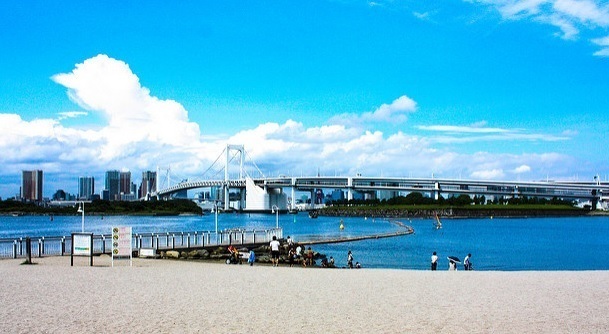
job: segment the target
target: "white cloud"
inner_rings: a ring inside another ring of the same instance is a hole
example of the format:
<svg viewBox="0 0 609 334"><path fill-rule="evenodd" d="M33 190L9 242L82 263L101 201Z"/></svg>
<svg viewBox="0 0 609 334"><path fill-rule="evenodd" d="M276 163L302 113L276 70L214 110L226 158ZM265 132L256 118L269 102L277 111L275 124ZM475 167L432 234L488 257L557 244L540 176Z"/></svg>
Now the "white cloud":
<svg viewBox="0 0 609 334"><path fill-rule="evenodd" d="M108 125L99 133L104 140L99 157L104 160L111 160L138 142L156 143L157 145L182 146L199 141L200 132L199 127L196 123L189 122L186 110L177 102L170 100L161 100L150 95L149 90L141 86L138 77L132 72L127 64L104 55L98 55L80 64L70 73L56 75L52 77L54 81L68 88L68 96L80 106L92 112L102 113L108 121Z"/></svg>
<svg viewBox="0 0 609 334"><path fill-rule="evenodd" d="M500 13L504 19L515 20L521 20L528 19L532 21L557 27L560 31L554 35L566 40L576 40L583 32L587 37L589 34L591 41L598 40L594 37L599 30L606 33L609 26L609 6L606 2L589 0L526 0L522 1L512 0L478 0L473 2L480 3L496 9ZM606 57L609 52L604 48L594 53L594 55ZM471 0L463 0L467 2L472 2Z"/></svg>
<svg viewBox="0 0 609 334"><path fill-rule="evenodd" d="M523 1L497 1L498 9L504 18L517 18L523 16L529 16L538 14L541 11L540 6L548 2L547 0L527 0Z"/></svg>
<svg viewBox="0 0 609 334"><path fill-rule="evenodd" d="M609 11L606 6L603 8L598 6L594 1L584 0L556 0L553 6L556 11L564 16L575 20L582 23L589 23L597 26L604 27L609 26Z"/></svg>
<svg viewBox="0 0 609 334"><path fill-rule="evenodd" d="M407 120L408 114L415 112L417 108L417 103L406 95L402 95L390 104L383 104L375 110L371 112L366 112L360 115L356 114L341 114L330 119L330 124L341 124L347 126L355 126L357 127L367 123L378 123L382 122L398 124Z"/></svg>
<svg viewBox="0 0 609 334"><path fill-rule="evenodd" d="M520 166L519 166L513 170L513 173L518 174L527 173L531 171L531 167L527 165L522 165Z"/></svg>
<svg viewBox="0 0 609 334"><path fill-rule="evenodd" d="M66 119L72 118L76 118L82 116L87 116L88 114L87 112L77 111L73 111L69 112L62 112L58 113L59 117L58 118L59 121Z"/></svg>
<svg viewBox="0 0 609 334"><path fill-rule="evenodd" d="M486 141L509 141L513 140L526 141L543 141L550 142L567 140L571 138L565 134L560 135L545 134L525 133L523 129L509 129L486 127L486 122L482 121L470 126L440 125L417 126L416 128L420 130L427 131L445 133L441 135L429 137L430 142L447 144L452 143L468 143Z"/></svg>
<svg viewBox="0 0 609 334"><path fill-rule="evenodd" d="M429 12L422 13L418 12L414 11L416 12L413 12L413 15L417 18L424 21L429 20Z"/></svg>
<svg viewBox="0 0 609 334"><path fill-rule="evenodd" d="M433 125L429 126L417 126L417 128L422 130L442 132L463 133L506 133L510 132L510 130L498 128L490 128L474 126L464 126L442 125Z"/></svg>
<svg viewBox="0 0 609 334"><path fill-rule="evenodd" d="M491 170L480 170L472 172L470 175L472 179L488 180L495 179L501 179L505 177L505 173L500 169L493 169Z"/></svg>

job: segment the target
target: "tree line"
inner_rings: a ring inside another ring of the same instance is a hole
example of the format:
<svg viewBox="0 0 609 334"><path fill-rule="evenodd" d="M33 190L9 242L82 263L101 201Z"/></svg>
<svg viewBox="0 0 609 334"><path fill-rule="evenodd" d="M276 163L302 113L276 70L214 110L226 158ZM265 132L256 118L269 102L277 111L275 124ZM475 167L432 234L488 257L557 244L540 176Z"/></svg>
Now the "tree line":
<svg viewBox="0 0 609 334"><path fill-rule="evenodd" d="M405 196L398 196L393 198L380 200L378 199L368 199L364 200L356 199L346 200L348 199L329 201L327 204L331 206L387 206L410 205L424 205L447 206L489 205L491 204L498 205L566 205L573 206L575 202L554 197L550 199L545 198L533 197L498 198L496 197L492 200L487 200L484 195L471 197L468 195L462 194L458 196L451 196L447 198L441 197L437 199L426 197L421 193L417 192L413 192Z"/></svg>
<svg viewBox="0 0 609 334"><path fill-rule="evenodd" d="M190 200L182 199L174 199L169 201L112 201L96 200L89 203L85 203L85 214L132 215L174 215L187 213L188 214L201 214L202 210L197 204ZM22 202L11 200L0 201L0 213L5 214L16 213L39 214L73 215L77 213L78 203L74 206L46 206L35 203Z"/></svg>

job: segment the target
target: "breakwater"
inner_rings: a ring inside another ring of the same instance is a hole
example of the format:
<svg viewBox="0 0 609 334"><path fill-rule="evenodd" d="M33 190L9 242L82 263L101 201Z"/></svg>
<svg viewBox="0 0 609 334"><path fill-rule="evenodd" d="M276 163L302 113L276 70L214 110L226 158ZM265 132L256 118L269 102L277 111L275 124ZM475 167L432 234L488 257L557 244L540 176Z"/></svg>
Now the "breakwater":
<svg viewBox="0 0 609 334"><path fill-rule="evenodd" d="M363 208L352 207L344 208L330 207L319 210L319 216L342 217L375 217L391 219L392 218L431 218L437 215L444 218L477 218L500 217L573 217L590 215L590 211L576 208L570 209L532 209L522 208L488 209L450 208L424 209L384 208L371 208L367 207Z"/></svg>

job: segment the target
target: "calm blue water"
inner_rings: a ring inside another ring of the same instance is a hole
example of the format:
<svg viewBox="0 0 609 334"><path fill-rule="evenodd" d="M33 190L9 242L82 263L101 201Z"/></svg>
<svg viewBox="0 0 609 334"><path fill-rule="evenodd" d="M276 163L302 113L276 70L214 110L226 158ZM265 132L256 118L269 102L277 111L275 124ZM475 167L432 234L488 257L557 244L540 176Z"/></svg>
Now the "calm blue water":
<svg viewBox="0 0 609 334"><path fill-rule="evenodd" d="M449 266L445 256L452 255L462 259L471 252L475 270L609 270L609 261L605 261L609 253L609 217L570 217L566 218L490 219L443 219L443 229L435 230L431 219L400 220L414 228L416 234L400 237L315 246L315 250L335 258L338 266L345 266L347 250L352 250L355 260L367 268L428 269L430 255L436 250L440 258L439 269L444 270ZM296 215L279 215L279 223L284 229L284 236L290 235L296 240L310 240L322 237L355 236L394 231L398 228L384 219L344 218L345 231L338 229L340 218L326 217L311 220L305 213ZM112 226L132 226L134 233L152 232L215 231L215 219L213 215L206 216L162 217L94 216L85 216L85 231L97 234L109 234ZM26 216L20 217L0 216L0 238L8 238L70 235L81 230L81 216L56 216L53 221L43 216ZM275 215L255 214L219 214L218 219L219 229L239 227L250 229L262 229L275 227Z"/></svg>

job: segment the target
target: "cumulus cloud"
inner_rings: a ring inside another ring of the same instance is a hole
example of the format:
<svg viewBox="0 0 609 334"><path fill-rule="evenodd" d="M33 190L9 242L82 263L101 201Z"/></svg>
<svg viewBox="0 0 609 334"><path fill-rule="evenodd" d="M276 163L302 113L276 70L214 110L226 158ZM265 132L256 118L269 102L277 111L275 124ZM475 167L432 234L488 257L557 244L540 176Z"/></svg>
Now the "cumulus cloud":
<svg viewBox="0 0 609 334"><path fill-rule="evenodd" d="M527 165L522 165L520 166L519 166L512 171L516 174L518 174L527 173L531 171L531 167Z"/></svg>
<svg viewBox="0 0 609 334"><path fill-rule="evenodd" d="M199 141L200 132L197 123L189 122L186 110L178 102L171 100L162 100L150 95L149 90L141 85L138 78L123 61L116 60L105 55L99 55L76 65L72 72L54 75L51 79L67 88L69 98L86 110L100 113L107 119L108 123L100 132L99 136L104 139L100 154L101 159L112 160L121 152L129 151L136 143L145 142L152 144L175 146L185 146Z"/></svg>
<svg viewBox="0 0 609 334"><path fill-rule="evenodd" d="M480 170L472 172L470 175L472 179L490 180L493 179L501 179L505 177L505 173L500 169L493 169L491 170Z"/></svg>
<svg viewBox="0 0 609 334"><path fill-rule="evenodd" d="M396 99L391 104L383 104L372 112L366 112L362 114L341 114L330 119L330 124L340 124L348 126L360 127L364 124L371 123L401 123L407 120L408 114L415 112L417 108L417 103L406 95L403 95Z"/></svg>

